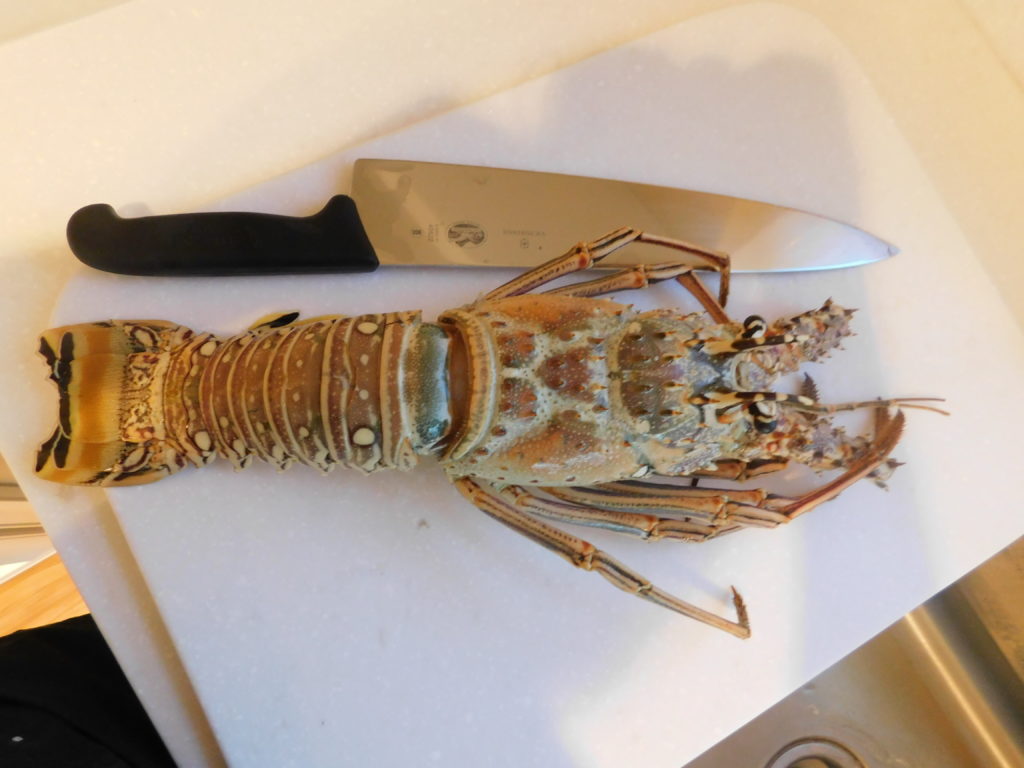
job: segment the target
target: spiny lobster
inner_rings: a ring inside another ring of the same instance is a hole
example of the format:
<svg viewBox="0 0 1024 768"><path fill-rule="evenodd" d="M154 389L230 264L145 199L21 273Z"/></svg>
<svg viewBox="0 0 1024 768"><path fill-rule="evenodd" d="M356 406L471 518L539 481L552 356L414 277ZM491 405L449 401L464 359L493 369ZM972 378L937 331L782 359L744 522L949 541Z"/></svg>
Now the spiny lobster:
<svg viewBox="0 0 1024 768"><path fill-rule="evenodd" d="M459 491L482 511L584 569L598 572L618 588L738 636L750 636L746 607L734 589L735 622L673 597L594 546L544 521L601 527L650 539L701 541L746 527L773 527L793 520L867 476L882 484L898 463L887 458L900 436L905 417L894 406L930 408L911 398L824 405L810 384L798 395L771 391L776 378L822 356L848 335L851 312L829 301L818 309L770 324L757 315L736 323L724 312L730 276L728 256L624 227L531 270L464 307L443 312L436 323L423 322L419 312L317 317L298 322L295 312L263 320L245 332L225 339L160 320L111 321L58 327L42 334L40 349L60 392L59 426L39 450L36 472L56 482L108 486L146 483L219 456L244 469L256 456L283 469L298 462L326 472L337 464L362 470L408 469L423 455L437 459ZM696 487L697 478L744 480L781 469L790 461L841 474L807 494L790 497L755 489ZM691 260L631 267L567 287L535 292L557 278L589 268L632 241L651 243L686 253ZM598 296L675 278L697 298L707 313L643 312ZM838 411L875 408L874 436L849 436L829 418ZM696 274L700 269L719 273L719 295L712 294ZM651 476L692 478L691 487L648 481Z"/></svg>

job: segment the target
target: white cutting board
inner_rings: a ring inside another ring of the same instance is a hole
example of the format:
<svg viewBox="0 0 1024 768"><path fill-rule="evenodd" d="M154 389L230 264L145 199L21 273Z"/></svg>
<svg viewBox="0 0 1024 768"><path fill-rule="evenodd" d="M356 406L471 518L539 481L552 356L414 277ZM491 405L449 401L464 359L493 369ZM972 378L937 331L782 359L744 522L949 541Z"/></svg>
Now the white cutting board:
<svg viewBox="0 0 1024 768"><path fill-rule="evenodd" d="M681 766L1022 532L1018 510L993 501L1014 498L1014 478L990 476L991 458L1012 454L1010 436L1023 426L1019 408L1002 408L1000 435L987 428L994 404L1014 403L1023 366L1019 333L870 86L835 38L813 18L780 6L757 3L699 18L252 189L221 206L306 214L348 184L349 165L359 156L404 157L607 176L746 196L817 211L867 228L904 249L896 259L859 270L792 276L745 276L735 280L731 308L736 316L794 314L829 298L859 309L856 338L814 375L827 399L936 394L948 397L952 418L910 412L906 438L895 454L909 463L893 477L889 494L865 483L785 530L748 532L699 546L670 543L653 545L588 530L584 536L671 591L708 608L728 612L728 584L737 585L749 603L755 636L745 643L629 598L472 510L429 464L407 475L337 473L325 478L301 469L279 475L263 465L239 474L217 465L151 486L109 492L116 514L229 763L241 766L414 765ZM118 317L162 317L217 332L235 332L272 309L353 313L422 308L429 317L507 279L507 272L384 269L374 275L187 280L116 277L82 269L72 280L54 312L54 324ZM693 306L679 288L664 286L634 298L639 306ZM982 398L974 369L986 371Z"/></svg>

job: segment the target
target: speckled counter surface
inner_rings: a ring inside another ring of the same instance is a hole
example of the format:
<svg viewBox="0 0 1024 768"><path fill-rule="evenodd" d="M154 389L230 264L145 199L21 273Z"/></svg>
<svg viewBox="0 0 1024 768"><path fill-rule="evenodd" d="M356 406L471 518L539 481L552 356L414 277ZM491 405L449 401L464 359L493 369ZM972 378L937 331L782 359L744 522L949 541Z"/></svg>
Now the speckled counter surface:
<svg viewBox="0 0 1024 768"><path fill-rule="evenodd" d="M52 394L32 353L34 333L48 324L122 316L162 317L224 333L275 309L344 313L420 308L429 316L507 278L506 272L383 271L367 276L183 281L112 277L74 265L61 240L63 222L76 205L103 200L127 212L239 207L304 214L347 185L351 161L360 156L406 157L581 173L698 188L802 207L849 221L901 245L899 257L860 271L737 279L732 300L735 313L792 314L828 298L860 308L857 337L814 376L830 399L935 393L948 398L953 417L913 413L899 457L907 460L887 494L865 484L786 530L747 533L698 547L637 542L589 532L586 537L673 591L708 607L726 610L728 584L739 586L750 604L755 637L742 643L623 596L474 512L429 464L405 476L209 468L143 488L106 493L50 487L18 475L113 647L181 764L284 765L681 765L1016 537L1023 530L1012 477L991 477L992 457L1012 453L1012 436L1024 423L1016 409L1001 409L999 430L983 429L996 403L1011 403L1024 366L1019 328L989 273L1000 266L975 251L857 59L822 19L780 4L742 4L695 18L655 3L639 4L624 29L612 3L597 3L590 21L540 3L360 9L310 0L290 5L287 16L241 4L167 4L139 0L0 48L0 62L32 84L9 89L23 133L5 183L11 189L0 262L5 288L3 452L26 465L53 417ZM663 287L635 299L641 307L685 302L682 292Z"/></svg>

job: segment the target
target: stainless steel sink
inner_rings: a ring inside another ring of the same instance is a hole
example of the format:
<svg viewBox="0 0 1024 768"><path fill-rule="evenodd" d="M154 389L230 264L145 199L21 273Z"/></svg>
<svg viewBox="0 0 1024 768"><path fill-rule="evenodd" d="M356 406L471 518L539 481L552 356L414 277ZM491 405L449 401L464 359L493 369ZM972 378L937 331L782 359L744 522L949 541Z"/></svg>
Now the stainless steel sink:
<svg viewBox="0 0 1024 768"><path fill-rule="evenodd" d="M1024 537L696 759L684 768L1024 768Z"/></svg>

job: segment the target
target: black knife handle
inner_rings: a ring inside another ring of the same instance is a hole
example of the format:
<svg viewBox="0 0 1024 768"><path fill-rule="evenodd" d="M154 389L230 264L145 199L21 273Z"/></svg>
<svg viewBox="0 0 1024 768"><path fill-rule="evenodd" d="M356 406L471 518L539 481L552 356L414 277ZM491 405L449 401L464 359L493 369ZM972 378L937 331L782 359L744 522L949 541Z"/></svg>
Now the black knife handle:
<svg viewBox="0 0 1024 768"><path fill-rule="evenodd" d="M250 275L374 271L380 264L361 222L354 201L346 195L336 195L317 213L307 217L245 212L212 212L121 218L109 204L88 205L73 213L67 225L67 239L73 253L84 263L98 269L122 274L183 276Z"/></svg>

